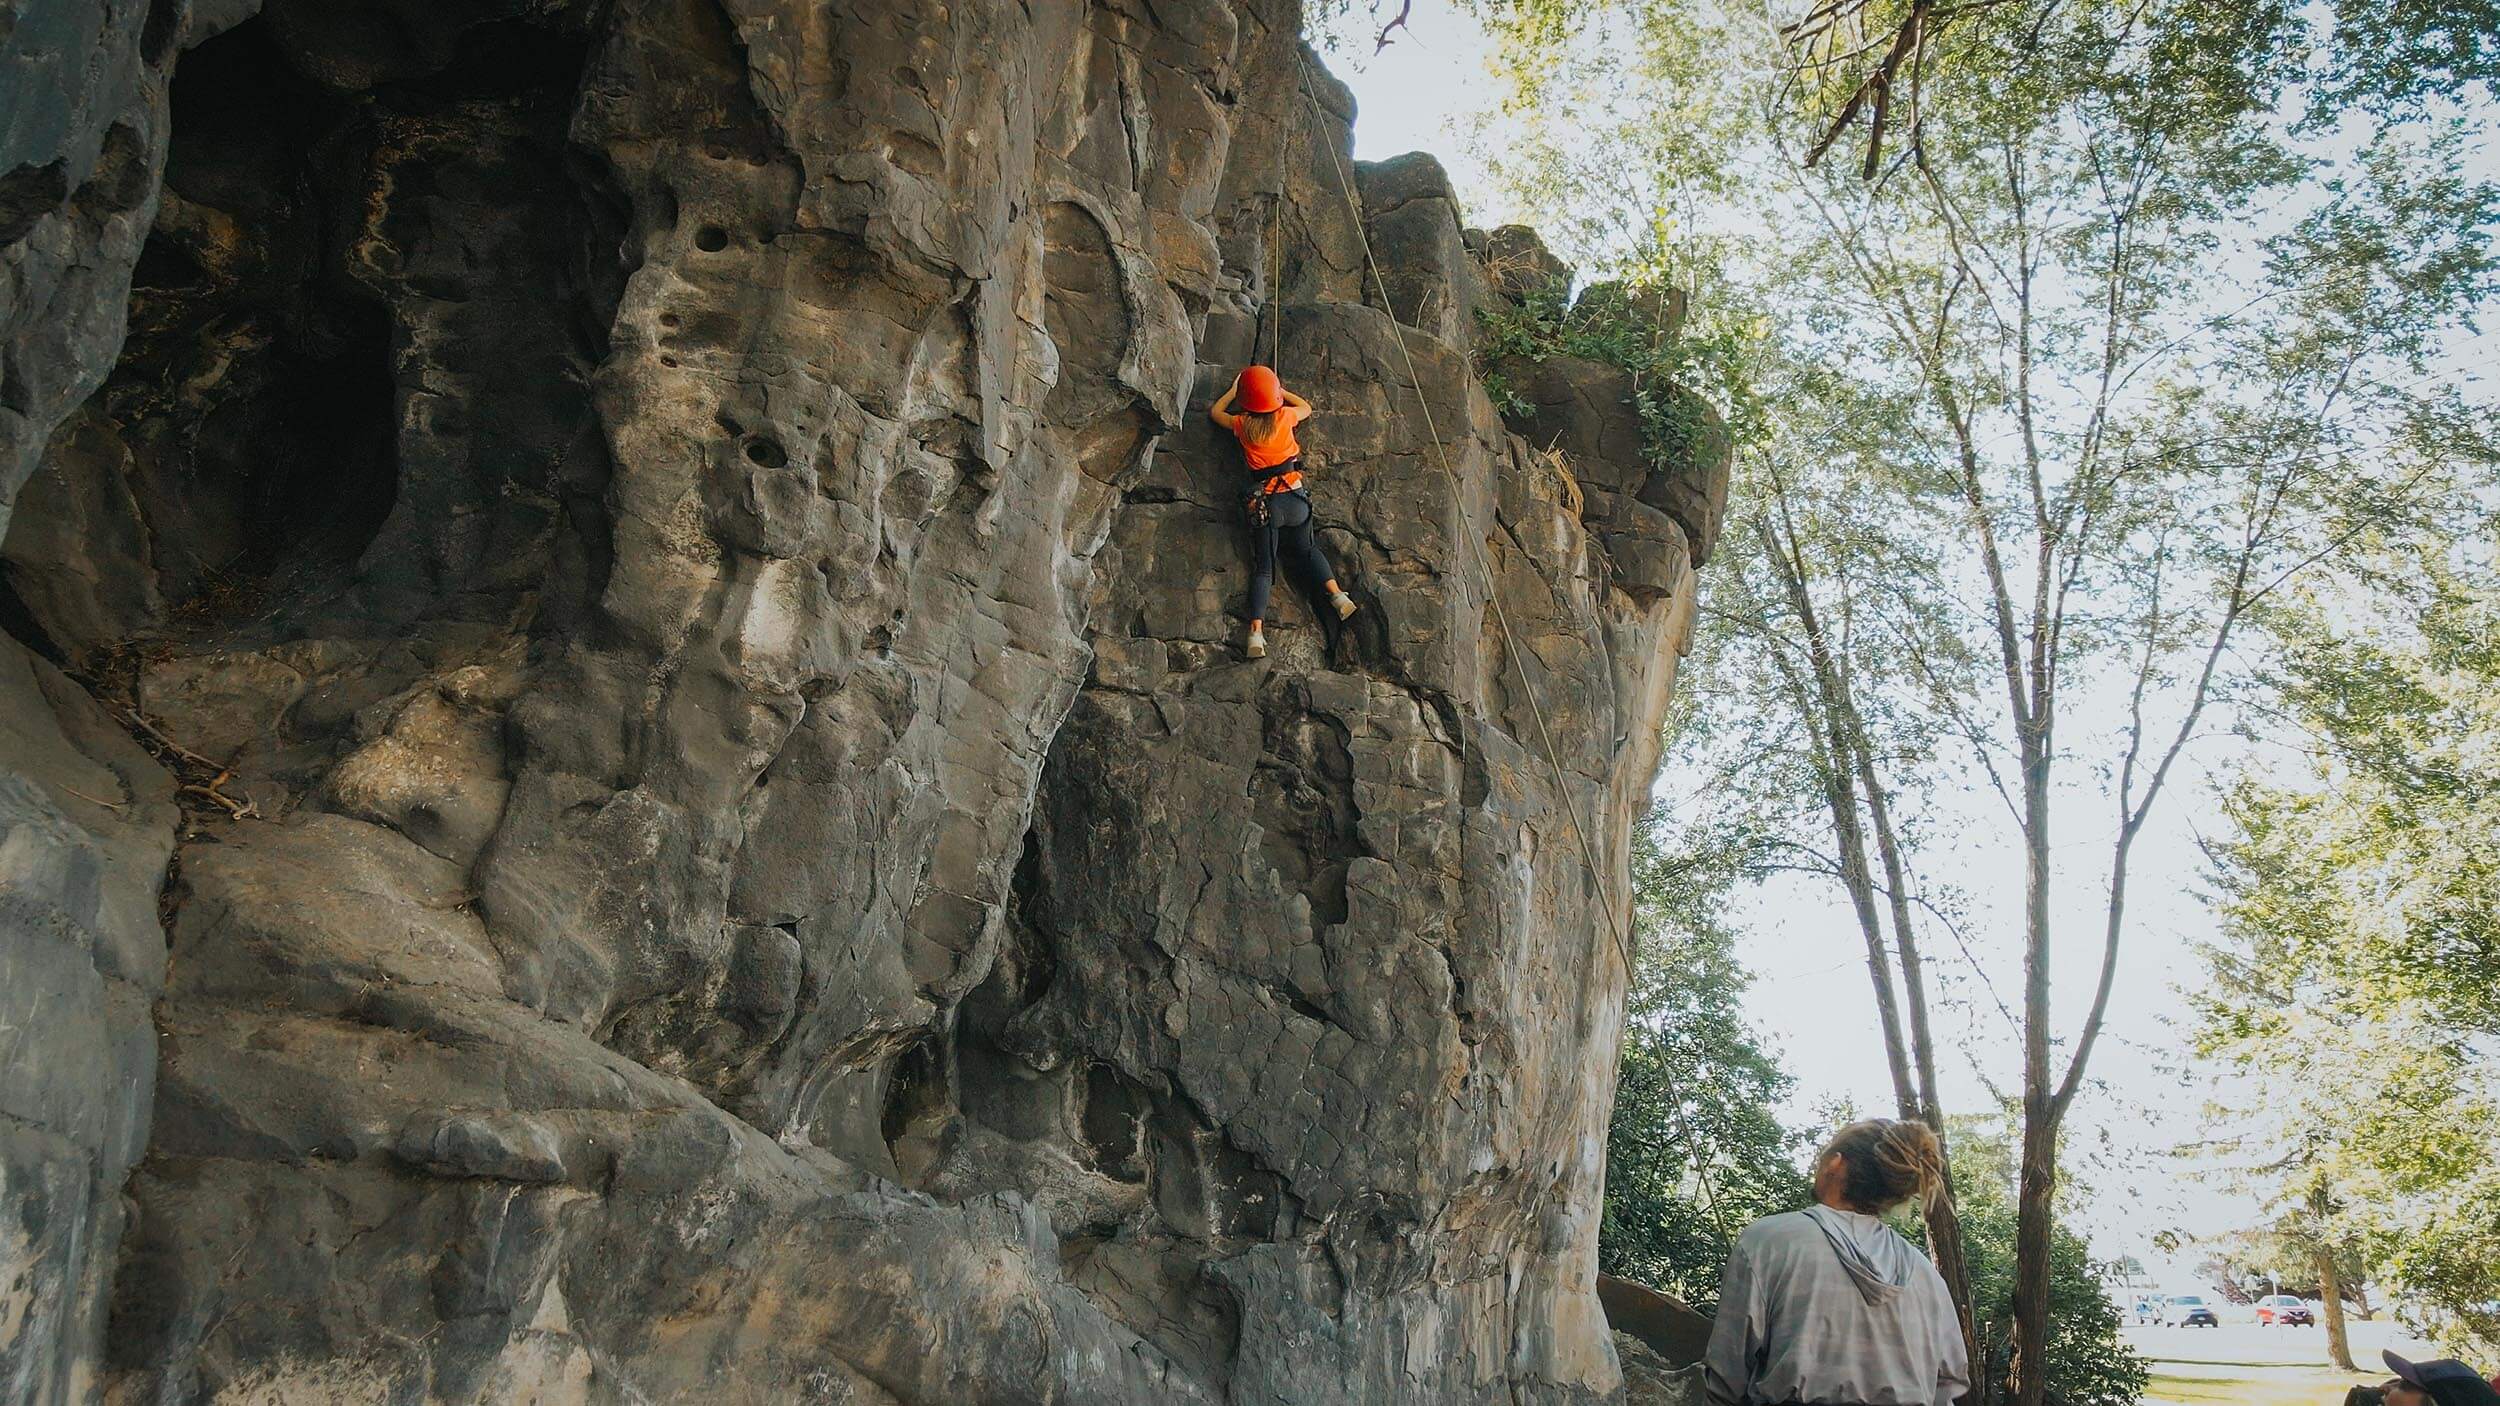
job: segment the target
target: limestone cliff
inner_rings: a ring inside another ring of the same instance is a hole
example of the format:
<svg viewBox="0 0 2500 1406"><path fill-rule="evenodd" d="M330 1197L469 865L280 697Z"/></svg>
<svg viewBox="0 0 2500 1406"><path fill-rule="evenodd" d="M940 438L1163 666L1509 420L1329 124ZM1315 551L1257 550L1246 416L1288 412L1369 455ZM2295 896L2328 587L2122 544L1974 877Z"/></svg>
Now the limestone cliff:
<svg viewBox="0 0 2500 1406"><path fill-rule="evenodd" d="M1522 232L1471 233L1429 159L1352 165L1349 97L1307 54L1291 0L150 0L19 0L0 39L0 1031L0 1397L12 1402L1595 1403L1623 1390L1592 1283L1602 1152L1622 1010L1625 849L1725 488L1725 462L1656 462L1615 372L1575 362L1516 368L1533 404L1506 427L1471 365L1475 312L1554 272ZM1199 411L1254 353L1322 407L1306 436L1323 540L1364 610L1339 631L1287 597L1262 663L1235 655L1245 565L1232 462Z"/></svg>

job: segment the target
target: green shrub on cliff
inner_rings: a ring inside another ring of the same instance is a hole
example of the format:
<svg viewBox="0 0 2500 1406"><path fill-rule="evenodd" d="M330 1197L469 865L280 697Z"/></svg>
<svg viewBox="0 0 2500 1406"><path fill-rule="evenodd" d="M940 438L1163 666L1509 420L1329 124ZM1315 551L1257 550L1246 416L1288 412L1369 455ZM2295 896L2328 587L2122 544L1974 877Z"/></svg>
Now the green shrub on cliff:
<svg viewBox="0 0 2500 1406"><path fill-rule="evenodd" d="M1728 424L1742 421L1750 412L1740 338L1718 318L1701 327L1664 325L1681 320L1663 311L1673 298L1662 285L1634 286L1612 282L1585 290L1575 303L1562 286L1528 290L1516 299L1478 310L1475 358L1478 374L1497 408L1507 415L1528 410L1499 367L1505 359L1568 356L1604 364L1630 373L1649 458L1658 465L1689 465L1724 451L1711 442L1730 433L1708 404L1712 398L1729 405Z"/></svg>

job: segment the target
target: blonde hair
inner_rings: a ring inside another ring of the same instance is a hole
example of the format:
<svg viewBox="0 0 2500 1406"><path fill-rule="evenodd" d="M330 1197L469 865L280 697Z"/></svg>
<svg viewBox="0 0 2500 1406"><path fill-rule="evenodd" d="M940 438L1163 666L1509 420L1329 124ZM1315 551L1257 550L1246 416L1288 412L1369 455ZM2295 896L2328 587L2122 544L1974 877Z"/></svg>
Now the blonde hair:
<svg viewBox="0 0 2500 1406"><path fill-rule="evenodd" d="M1245 444L1265 445L1276 437L1278 421L1284 410L1281 406L1278 410L1265 412L1243 411L1240 417L1242 426L1240 437Z"/></svg>
<svg viewBox="0 0 2500 1406"><path fill-rule="evenodd" d="M1854 1207L1880 1214L1914 1199L1927 1208L1944 1186L1945 1170L1941 1145L1932 1129L1922 1121L1875 1118L1852 1123L1837 1130L1818 1153L1814 1163L1819 1169L1830 1157L1840 1157L1844 1170L1843 1197Z"/></svg>

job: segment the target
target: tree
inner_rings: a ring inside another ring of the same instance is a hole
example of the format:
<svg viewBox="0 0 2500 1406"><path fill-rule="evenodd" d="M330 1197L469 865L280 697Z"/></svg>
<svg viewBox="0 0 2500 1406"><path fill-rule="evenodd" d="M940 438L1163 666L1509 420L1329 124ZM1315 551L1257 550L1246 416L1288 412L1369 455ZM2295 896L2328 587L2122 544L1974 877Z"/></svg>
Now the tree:
<svg viewBox="0 0 2500 1406"><path fill-rule="evenodd" d="M2007 1119L1954 1118L1955 1176L1963 1194L1964 1223L1982 1349L1979 1399L1997 1401L2010 1393L2006 1377L2012 1356L2017 1276L2017 1162ZM2092 1260L2081 1238L2061 1226L2053 1229L2051 1250L2050 1333L2042 1359L2045 1394L2060 1406L2129 1406L2141 1399L2148 1377L2147 1364L2124 1343L2120 1312L2101 1287L2103 1267Z"/></svg>
<svg viewBox="0 0 2500 1406"><path fill-rule="evenodd" d="M2226 1253L2221 1268L2230 1283L2261 1282L2270 1285L2269 1291L2316 1299L2327 1336L2330 1363L2348 1370L2359 1371L2351 1355L2345 1310L2348 1301L2366 1313L2365 1277L2368 1271L2351 1238L2339 1230L2333 1193L2320 1186L2306 1205L2286 1208L2284 1213L2260 1226L2225 1236Z"/></svg>
<svg viewBox="0 0 2500 1406"><path fill-rule="evenodd" d="M1816 600L1822 588L1807 547L1800 512L1773 451L1762 453L1763 478L1772 492L1765 511L1752 521L1796 634L1793 652L1773 629L1762 629L1756 640L1781 675L1781 696L1806 726L1807 754L1831 822L1840 875L1867 950L1874 1001L1901 1118L1925 1120L1943 1143L1948 1134L1938 1082L1927 986L1907 879L1905 853L1880 767L1876 737L1857 695L1844 641L1836 641ZM1978 1348L1967 1262L1950 1175L1944 1189L1925 1205L1929 1246L1956 1306L1963 1338L1976 1358ZM1838 602L1853 622L1856 611L1846 570L1836 574ZM1868 859L1870 846L1882 865L1884 913L1876 909L1878 887ZM1895 548L1874 547L1899 567ZM1908 568L1930 580L1925 562Z"/></svg>
<svg viewBox="0 0 2500 1406"><path fill-rule="evenodd" d="M2314 1256L2313 1247L2266 1226L2230 1232L2219 1240L2224 1250L2216 1271L2238 1281L2253 1278L2271 1280L2278 1292L2310 1299L2324 1299L2327 1278ZM2353 1242L2338 1244L2331 1267L2338 1298L2366 1319L2372 1313L2367 1282L2370 1268Z"/></svg>
<svg viewBox="0 0 2500 1406"><path fill-rule="evenodd" d="M2308 1072L2294 1089L2226 1080L2210 1120L2227 1131L2202 1151L2222 1172L2259 1192L2268 1213L2257 1239L2314 1257L2327 1297L2357 1259L2429 1307L2461 1353L2500 1350L2500 1189L2500 1079L2491 1050L2500 1022L2500 928L2489 903L2500 873L2500 580L2488 559L2486 521L2450 535L2355 554L2349 579L2302 592L2268 615L2283 718L2307 744L2296 765L2250 770L2229 796L2235 833L2212 847L2222 935L2205 953L2211 978L2198 1001L2198 1048L2241 1076L2298 1050Z"/></svg>
<svg viewBox="0 0 2500 1406"><path fill-rule="evenodd" d="M2024 1406L2040 1402L2045 1379L2058 1140L2107 1016L2139 840L2235 678L2230 663L2253 614L2364 536L2404 531L2456 465L2491 462L2487 417L2434 374L2443 339L2491 289L2490 188L2463 175L2463 134L2439 123L2389 128L2328 173L2277 111L2294 73L2256 63L2234 12L2184 0L2127 7L1974 5L1923 40L1918 99L1954 119L1924 126L1877 181L1828 170L1791 138L1826 93L1796 77L1776 16L1741 0L1640 5L1591 63L1616 77L1657 62L1671 109L1634 118L1612 146L1555 134L1526 148L1543 165L1523 194L1691 217L1691 191L1742 192L1750 257L1698 240L1680 261L1659 254L1670 234L1629 242L1618 255L1715 272L1770 324L1759 338L1899 414L1880 520L1931 522L1948 639L1845 672L1858 701L1883 693L1962 746L1962 775L2001 798L2022 897L2007 923L2019 951L2020 1143L2013 1378ZM1544 96L1576 87L1548 6L1523 6L1509 61L1524 79L1511 121L1535 135ZM1857 774L1857 750L1828 725L1847 709L1810 674L1796 696L1825 710L1796 729L1814 785ZM1763 434L1798 451L1773 457L1793 481L1830 469L1813 450L1825 407L1758 394ZM2085 913L2099 969L2080 1019L2058 1023L2053 995L2061 941ZM1834 857L1864 921L1872 880L1850 874L1851 828L1883 784L1824 804ZM1752 87L1692 73L1696 53L1754 78ZM2098 847L2099 899L2078 898L2078 862ZM1890 893L1929 891L1910 852ZM1706 149L1676 124L1698 103ZM1776 531L1739 546L1782 558Z"/></svg>
<svg viewBox="0 0 2500 1406"><path fill-rule="evenodd" d="M2500 7L2484 0L2338 0L2329 7L2290 7L2271 0L2219 0L2199 7L2196 25L2178 32L2178 41L2207 51L2209 72L2237 74L2254 95L2297 84L2308 95L2307 123L2325 128L2353 110L2384 121L2419 114L2436 101L2478 91L2487 97L2500 74ZM1862 133L1861 179L1876 180L1888 148L1915 151L1925 136L1929 71L1962 58L1942 41L1951 29L1989 11L2011 11L2015 23L1999 26L2000 36L2036 36L2044 31L2060 0L1816 0L1779 27L1790 53L1789 79L1804 95L1793 107L1813 138L1803 159L1812 166L1852 133ZM1551 27L1593 7L1590 0L1484 0L1484 8ZM1979 59L1997 67L2028 57L2020 48L1981 51ZM1949 124L1957 117L1948 101L1939 116Z"/></svg>
<svg viewBox="0 0 2500 1406"><path fill-rule="evenodd" d="M1676 824L1664 811L1653 813L1636 838L1634 869L1640 960L1609 1147L1600 1268L1665 1288L1707 1312L1716 1305L1717 1279L1736 1232L1753 1219L1811 1203L1803 1163L1814 1140L1779 1124L1771 1111L1788 1095L1791 1080L1742 1024L1738 1003L1747 979L1724 919L1728 893L1778 850L1744 814L1747 792L1708 784L1695 789L1712 803ZM1971 1217L1956 1228L1966 1235L1979 1313L1980 1362L1994 1365L1990 1390L1999 1393L2010 1341L2015 1232L2013 1160L2002 1120L1954 1119L1952 1171ZM2060 1229L2054 1244L2052 1304L2055 1327L2047 1367L2052 1398L2063 1406L2126 1406L2141 1395L2146 1369L2121 1340L2118 1315L2099 1288L2101 1272L2077 1237ZM1679 704L1678 726L1698 726L1691 704ZM1833 1108L1822 1121L1836 1127L1857 1114ZM1924 1238L1926 1225L1909 1225L1907 1233Z"/></svg>
<svg viewBox="0 0 2500 1406"><path fill-rule="evenodd" d="M1931 995L1910 878L1909 843L1895 814L1895 762L1933 755L1937 739L1929 720L1860 683L1881 675L1868 656L1893 649L1951 651L1953 641L1933 616L1934 591L1899 589L1905 581L1933 587L1941 577L1915 510L1889 516L1866 505L1897 500L1884 483L1900 447L1889 434L1903 420L1877 389L1827 379L1764 348L1754 356L1755 392L1805 396L1842 411L1818 438L1819 473L1799 473L1794 466L1801 449L1788 434L1758 433L1743 449L1750 506L1739 513L1758 550L1740 557L1707 608L1716 645L1705 666L1727 665L1708 687L1757 746L1764 722L1775 716L1797 765L1772 783L1821 803L1814 843L1795 842L1797 859L1832 876L1846 896L1865 949L1874 1009L1894 1092L1896 1117L1927 1121L1950 1155L1950 1132L1939 1087ZM1955 1303L1966 1344L1976 1359L1980 1348L1956 1195L1949 1176L1944 1192L1926 1206L1927 1242Z"/></svg>
<svg viewBox="0 0 2500 1406"><path fill-rule="evenodd" d="M1652 815L1637 835L1633 866L1638 961L1608 1142L1607 1173L1600 1236L1600 1266L1605 1272L1655 1285L1707 1312L1716 1305L1718 1278L1736 1235L1750 1220L1805 1204L1809 1188L1796 1166L1804 1152L1799 1135L1781 1126L1774 1112L1791 1083L1743 1024L1739 1003L1748 977L1733 951L1733 935L1720 919L1724 897L1749 863L1749 846L1703 827L1668 833L1664 816Z"/></svg>
<svg viewBox="0 0 2500 1406"><path fill-rule="evenodd" d="M1893 812L1888 760L1909 742L1901 718L1875 715L1854 690L1860 649L1907 631L1940 648L1921 593L1867 592L1865 578L1894 583L1934 567L1871 528L1850 477L1798 480L1779 467L1796 446L1759 428L1745 442L1737 532L1757 540L1762 550L1740 555L1706 607L1709 641L1678 717L1689 734L1734 736L1744 748L1708 788L1720 801L1712 820L1691 826L1682 843L1699 853L1723 852L1771 837L1788 852L1772 862L1807 862L1835 877L1850 900L1864 943L1898 1117L1923 1120L1946 1139L1927 980L1905 872L1905 844ZM1682 401L1666 391L1699 360L1692 342L1666 349L1637 321L1534 296L1485 320L1478 352L1498 401L1502 395L1497 366L1508 354L1573 355L1608 361L1633 372L1655 437L1675 432L1663 422ZM1780 357L1775 348L1739 349L1722 335L1702 342L1724 376L1742 354L1748 390L1756 394L1809 394L1825 401L1866 391ZM1957 1307L1966 1343L1977 1350L1955 1201L1949 1185L1926 1209L1929 1246ZM1851 453L1860 473L1881 477L1887 469L1882 426L1899 421L1869 401L1818 447L1827 462ZM1787 811L1800 796L1819 803L1831 829L1828 847L1812 851L1797 840ZM1883 554L1887 569L1867 571L1859 558ZM1773 717L1779 736L1766 748L1760 729ZM1913 545L1920 532L1892 534Z"/></svg>

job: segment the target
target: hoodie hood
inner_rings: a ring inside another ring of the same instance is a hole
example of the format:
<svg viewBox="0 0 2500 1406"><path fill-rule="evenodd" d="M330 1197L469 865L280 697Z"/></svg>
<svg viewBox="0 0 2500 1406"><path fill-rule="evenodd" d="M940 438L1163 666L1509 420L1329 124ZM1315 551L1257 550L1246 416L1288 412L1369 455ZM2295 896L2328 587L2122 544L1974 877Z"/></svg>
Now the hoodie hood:
<svg viewBox="0 0 2500 1406"><path fill-rule="evenodd" d="M1802 1212L1820 1228L1867 1304L1878 1305L1900 1294L1909 1283L1920 1257L1917 1250L1877 1217L1815 1205Z"/></svg>

